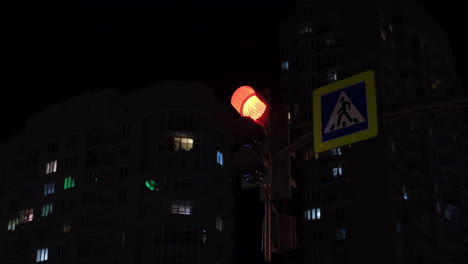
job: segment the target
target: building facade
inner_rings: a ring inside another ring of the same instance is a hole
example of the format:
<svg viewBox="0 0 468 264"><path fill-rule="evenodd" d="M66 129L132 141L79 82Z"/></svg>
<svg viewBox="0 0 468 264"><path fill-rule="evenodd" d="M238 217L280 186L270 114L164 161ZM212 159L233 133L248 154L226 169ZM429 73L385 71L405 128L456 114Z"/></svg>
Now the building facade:
<svg viewBox="0 0 468 264"><path fill-rule="evenodd" d="M295 204L294 208L279 208L285 212L295 215L297 222L297 247L295 251L274 255L274 261L283 263L467 263L463 250L467 247L466 234L466 182L468 142L464 136L467 131L465 110L437 111L418 115L414 112L394 120L379 118L379 132L377 137L361 142L323 152L315 160L312 145L299 149L292 160L291 174L297 184L297 192L287 204ZM281 87L280 92L283 107L287 107L289 124L311 124L290 130L290 142L312 131L312 90L368 70L375 71L379 114L404 109L429 101L444 100L455 97L463 91L462 84L453 67L450 44L442 29L417 1L304 1L298 1L296 8L280 28Z"/></svg>
<svg viewBox="0 0 468 264"><path fill-rule="evenodd" d="M29 119L25 130L0 146L1 157L0 194L1 252L1 263L107 263L111 264L148 263L234 263L234 220L235 188L232 175L226 167L225 161L229 158L231 147L229 128L231 118L226 108L217 102L209 89L201 84L170 81L127 94L105 91L83 95L47 108Z"/></svg>

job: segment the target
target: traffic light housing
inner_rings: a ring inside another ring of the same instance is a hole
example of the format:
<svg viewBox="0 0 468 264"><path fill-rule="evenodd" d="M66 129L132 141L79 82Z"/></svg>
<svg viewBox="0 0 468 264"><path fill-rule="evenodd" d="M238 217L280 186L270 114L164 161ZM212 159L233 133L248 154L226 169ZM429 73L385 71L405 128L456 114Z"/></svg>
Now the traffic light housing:
<svg viewBox="0 0 468 264"><path fill-rule="evenodd" d="M269 106L266 99L261 93L257 93L251 86L240 86L233 94L231 98L231 104L241 116L235 123L233 128L237 141L238 150L237 157L237 166L245 187L245 183L251 186L257 186L265 182L269 174L269 149L267 141L269 132L268 129L268 116Z"/></svg>
<svg viewBox="0 0 468 264"><path fill-rule="evenodd" d="M235 166L243 181L243 187L245 188L257 186L263 183L265 179L267 179L269 171L269 162L268 158L269 150L269 144L265 127L249 117L242 117L235 121L233 128L233 132L236 137L236 147L235 151L237 152Z"/></svg>

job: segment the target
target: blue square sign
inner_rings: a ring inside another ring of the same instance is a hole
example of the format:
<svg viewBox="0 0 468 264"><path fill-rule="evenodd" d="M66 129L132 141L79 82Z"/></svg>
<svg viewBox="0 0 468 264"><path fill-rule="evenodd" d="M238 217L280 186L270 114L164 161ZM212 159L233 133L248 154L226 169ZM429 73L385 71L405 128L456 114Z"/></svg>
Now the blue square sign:
<svg viewBox="0 0 468 264"><path fill-rule="evenodd" d="M375 84L373 71L368 71L320 88L314 91L313 99L314 103L314 148L315 152L319 152L358 141L375 136L377 133L377 119L375 95Z"/></svg>

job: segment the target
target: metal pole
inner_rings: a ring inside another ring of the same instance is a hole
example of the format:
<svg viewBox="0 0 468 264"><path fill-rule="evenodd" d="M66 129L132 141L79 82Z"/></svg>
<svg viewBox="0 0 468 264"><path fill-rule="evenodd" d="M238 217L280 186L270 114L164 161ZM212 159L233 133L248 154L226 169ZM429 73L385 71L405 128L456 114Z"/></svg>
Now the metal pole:
<svg viewBox="0 0 468 264"><path fill-rule="evenodd" d="M265 187L265 220L264 241L264 258L267 263L271 262L271 206L272 202L271 195L271 182L269 179Z"/></svg>
<svg viewBox="0 0 468 264"><path fill-rule="evenodd" d="M271 188L272 182L272 166L273 168L271 151L270 149L268 158L269 166L269 173L267 182L265 186L265 213L264 220L265 218L264 243L264 259L266 263L270 263L271 261L271 216L272 196L272 192ZM268 94L267 98L268 102L268 124L267 137L271 137L271 111L270 96L270 92L268 88Z"/></svg>

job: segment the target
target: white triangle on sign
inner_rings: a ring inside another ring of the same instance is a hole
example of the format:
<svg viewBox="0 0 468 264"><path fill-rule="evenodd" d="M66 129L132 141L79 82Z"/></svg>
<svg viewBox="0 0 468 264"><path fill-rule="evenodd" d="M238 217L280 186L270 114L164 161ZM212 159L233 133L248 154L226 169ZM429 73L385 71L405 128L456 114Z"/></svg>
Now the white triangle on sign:
<svg viewBox="0 0 468 264"><path fill-rule="evenodd" d="M325 129L324 133L327 133L339 130L343 128L349 127L366 121L354 105L346 94L342 91L334 108L331 116L329 120ZM342 110L344 107L344 111Z"/></svg>

